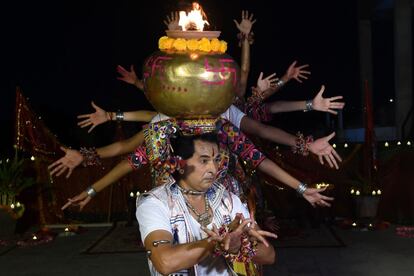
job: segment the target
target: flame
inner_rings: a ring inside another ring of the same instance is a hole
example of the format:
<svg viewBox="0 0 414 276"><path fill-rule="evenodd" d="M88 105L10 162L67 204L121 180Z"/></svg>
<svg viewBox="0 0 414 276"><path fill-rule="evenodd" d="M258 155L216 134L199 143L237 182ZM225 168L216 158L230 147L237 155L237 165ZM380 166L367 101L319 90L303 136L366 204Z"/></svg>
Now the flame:
<svg viewBox="0 0 414 276"><path fill-rule="evenodd" d="M179 14L179 26L181 26L183 31L191 30L202 31L203 31L204 27L205 24L209 25L208 21L206 20L207 18L202 8L198 3L194 2L192 5L193 8L188 14L184 11L180 11Z"/></svg>

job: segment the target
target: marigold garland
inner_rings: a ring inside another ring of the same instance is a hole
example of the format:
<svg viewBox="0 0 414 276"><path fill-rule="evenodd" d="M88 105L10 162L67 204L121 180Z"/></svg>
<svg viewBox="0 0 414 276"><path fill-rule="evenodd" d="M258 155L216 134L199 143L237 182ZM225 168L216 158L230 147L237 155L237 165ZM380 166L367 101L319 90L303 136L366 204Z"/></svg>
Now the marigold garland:
<svg viewBox="0 0 414 276"><path fill-rule="evenodd" d="M158 44L160 50L165 50L188 51L199 51L208 53L213 52L221 53L225 53L227 49L227 42L220 40L216 38L210 40L206 38L198 39L188 39L178 38L176 39L164 36L159 39Z"/></svg>

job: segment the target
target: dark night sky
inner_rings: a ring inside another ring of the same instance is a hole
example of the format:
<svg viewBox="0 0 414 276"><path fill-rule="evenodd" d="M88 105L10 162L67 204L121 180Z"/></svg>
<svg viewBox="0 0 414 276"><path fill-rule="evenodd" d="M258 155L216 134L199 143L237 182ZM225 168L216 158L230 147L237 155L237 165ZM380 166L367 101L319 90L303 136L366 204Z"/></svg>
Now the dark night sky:
<svg viewBox="0 0 414 276"><path fill-rule="evenodd" d="M188 1L148 1L144 8L139 0L97 1L53 1L47 2L31 1L15 3L8 14L6 62L6 81L2 85L2 99L0 103L2 125L7 129L7 143L1 143L0 152L9 150L12 141L15 85L20 85L35 111L42 116L49 128L67 145L93 144L100 145L110 143L114 130L112 125L98 127L91 136L76 127L76 114L91 112L90 100L108 110L130 110L151 108L142 93L116 80L116 64L127 66L134 64L139 68L146 57L157 49L157 41L164 33L165 27L162 22L167 13L184 5ZM348 100L347 111L350 119L360 106L360 97L358 73L357 8L356 1L278 1L269 6L268 1L201 1L214 29L223 31L221 37L229 43L228 53L239 60L241 50L237 47L236 28L232 19L239 19L242 8L253 12L258 19L254 27L256 39L252 48L250 81L254 83L260 71L264 71L266 75L275 72L281 77L292 60L311 64L312 78L302 85L291 82L275 99L303 99L312 98L322 84L327 85L326 96L341 94ZM292 130L302 127L319 132L325 118L322 114L305 115L299 112L288 116L282 114L277 121ZM131 134L139 129L139 125L129 124L127 128Z"/></svg>

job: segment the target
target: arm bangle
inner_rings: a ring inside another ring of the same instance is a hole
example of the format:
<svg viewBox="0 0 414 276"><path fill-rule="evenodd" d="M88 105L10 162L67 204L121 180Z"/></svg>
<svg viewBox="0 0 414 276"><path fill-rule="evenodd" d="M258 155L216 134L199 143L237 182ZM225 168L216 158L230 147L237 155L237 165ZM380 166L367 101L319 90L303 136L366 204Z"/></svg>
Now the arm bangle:
<svg viewBox="0 0 414 276"><path fill-rule="evenodd" d="M301 182L297 188L296 190L299 195L303 196L304 193L307 188L307 185Z"/></svg>
<svg viewBox="0 0 414 276"><path fill-rule="evenodd" d="M280 88L286 83L281 79L279 79L276 83L276 85Z"/></svg>
<svg viewBox="0 0 414 276"><path fill-rule="evenodd" d="M97 194L96 190L91 186L87 188L86 191L86 192L88 195L89 196L92 198L96 196Z"/></svg>
<svg viewBox="0 0 414 276"><path fill-rule="evenodd" d="M120 111L117 111L116 114L116 120L119 121L123 121L124 119L124 113Z"/></svg>
<svg viewBox="0 0 414 276"><path fill-rule="evenodd" d="M304 112L311 111L313 110L313 101L311 100L307 100L305 103L305 107Z"/></svg>

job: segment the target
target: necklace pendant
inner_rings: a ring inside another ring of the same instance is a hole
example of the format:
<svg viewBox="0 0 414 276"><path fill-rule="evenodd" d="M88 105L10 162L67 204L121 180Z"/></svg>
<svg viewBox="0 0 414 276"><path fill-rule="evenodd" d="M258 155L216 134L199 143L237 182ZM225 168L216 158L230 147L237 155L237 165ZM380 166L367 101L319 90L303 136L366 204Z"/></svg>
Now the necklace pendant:
<svg viewBox="0 0 414 276"><path fill-rule="evenodd" d="M210 215L207 211L206 213L204 213L200 215L199 215L197 220L201 225L205 227L206 226L210 223L211 216Z"/></svg>

